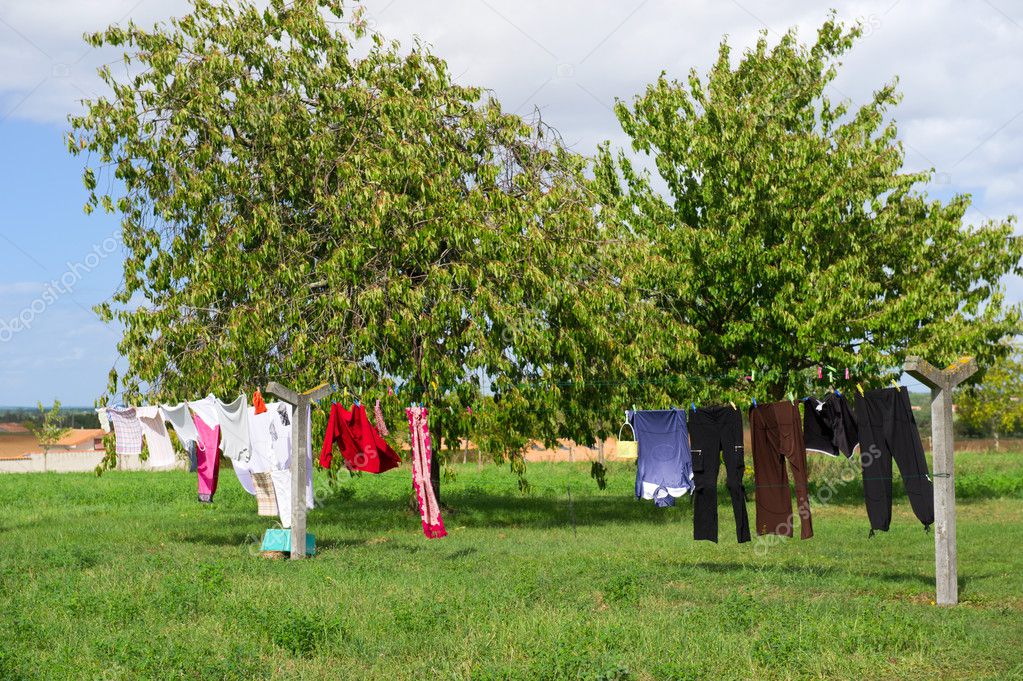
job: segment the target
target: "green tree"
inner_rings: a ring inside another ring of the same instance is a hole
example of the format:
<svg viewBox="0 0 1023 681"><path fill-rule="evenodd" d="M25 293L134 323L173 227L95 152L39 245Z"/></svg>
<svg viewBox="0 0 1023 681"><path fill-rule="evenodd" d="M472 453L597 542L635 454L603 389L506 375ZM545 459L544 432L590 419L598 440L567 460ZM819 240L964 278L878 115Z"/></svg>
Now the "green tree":
<svg viewBox="0 0 1023 681"><path fill-rule="evenodd" d="M335 0L271 1L269 8L194 0L192 13L146 30L130 22L86 37L91 46L121 46L134 74L124 80L106 66L100 72L113 94L84 102L85 113L70 117L69 151L89 156L83 179L89 194L87 206L121 214L126 257L121 289L99 312L124 326L119 351L128 360L122 374L111 370L108 393L124 400L177 400L213 392L227 396L277 379L303 389L327 381L339 387L336 396L372 398L397 385L399 400L429 402L436 449L479 394L478 376L524 428L551 438L561 433L556 384L600 374L616 355L612 336L600 330L601 310L626 308L625 293L606 266L616 250L595 222L584 176L586 160L570 152L544 122L509 115L479 88L455 84L445 63L417 42L409 51L364 30L360 17Z"/></svg>
<svg viewBox="0 0 1023 681"><path fill-rule="evenodd" d="M39 414L38 421L32 421L27 425L35 436L38 443L43 449L45 455L58 444L61 439L69 433L71 429L64 426L60 400L55 400L48 411L40 401L37 405Z"/></svg>
<svg viewBox="0 0 1023 681"><path fill-rule="evenodd" d="M1000 448L1001 435L1023 432L1023 357L1018 346L1014 346L1012 352L994 363L973 383L959 388L956 395L957 419L960 426L971 434L993 436L996 450Z"/></svg>
<svg viewBox="0 0 1023 681"><path fill-rule="evenodd" d="M844 366L852 370L852 384L881 385L894 375L907 353L919 354L940 365L970 353L985 365L1005 351L999 340L1020 331L1020 307L1004 303L1002 276L1019 272L1023 243L1013 232L1015 219L966 224L969 196L956 196L946 203L928 199L922 190L934 171L904 172L904 150L888 112L899 102L895 82L880 87L869 101L854 109L849 101L834 102L828 94L843 56L861 34L860 27L846 28L831 17L818 31L813 45L800 44L793 29L771 47L765 35L737 60L726 40L705 79L694 70L681 82L663 75L631 103L619 102L615 111L636 152L645 155L656 170L656 179L627 154L602 146L595 168L604 221L617 222L634 235L644 263L635 280L664 318L656 327L664 342L648 364L650 376L703 375L711 380L679 379L664 396L679 399L778 399L812 389L818 364L837 368L835 383L841 385ZM755 375L752 385L740 380L743 375Z"/></svg>

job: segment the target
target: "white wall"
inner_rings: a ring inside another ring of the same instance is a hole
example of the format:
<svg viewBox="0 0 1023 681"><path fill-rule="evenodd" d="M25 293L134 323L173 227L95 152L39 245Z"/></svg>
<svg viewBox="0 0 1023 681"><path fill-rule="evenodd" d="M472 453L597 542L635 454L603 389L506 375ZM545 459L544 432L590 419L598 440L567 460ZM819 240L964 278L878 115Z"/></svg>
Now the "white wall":
<svg viewBox="0 0 1023 681"><path fill-rule="evenodd" d="M57 472L93 472L104 458L104 451L52 451L47 454L37 453L29 454L27 459L13 460L0 460L0 473ZM138 456L122 458L118 465L118 470L144 470L148 469L148 464L140 461ZM187 469L187 461L178 461L177 468Z"/></svg>

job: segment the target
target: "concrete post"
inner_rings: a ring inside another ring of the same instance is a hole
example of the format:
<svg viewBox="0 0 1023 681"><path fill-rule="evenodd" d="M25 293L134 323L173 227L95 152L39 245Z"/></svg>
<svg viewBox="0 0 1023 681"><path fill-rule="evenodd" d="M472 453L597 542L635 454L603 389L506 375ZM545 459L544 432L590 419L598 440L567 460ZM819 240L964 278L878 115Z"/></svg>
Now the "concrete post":
<svg viewBox="0 0 1023 681"><path fill-rule="evenodd" d="M307 476L307 454L311 436L311 429L309 409L310 405L326 397L330 391L325 384L304 393L298 393L275 382L271 382L266 388L265 392L272 394L294 406L295 410L293 422L292 447L290 464L291 478L292 509L290 559L295 560L304 558L306 554Z"/></svg>
<svg viewBox="0 0 1023 681"><path fill-rule="evenodd" d="M905 371L931 388L932 406L931 422L934 489L936 599L937 605L955 605L958 601L955 489L954 483L953 389L976 372L978 367L974 358L964 358L943 370L937 368L918 357L908 357L904 366Z"/></svg>

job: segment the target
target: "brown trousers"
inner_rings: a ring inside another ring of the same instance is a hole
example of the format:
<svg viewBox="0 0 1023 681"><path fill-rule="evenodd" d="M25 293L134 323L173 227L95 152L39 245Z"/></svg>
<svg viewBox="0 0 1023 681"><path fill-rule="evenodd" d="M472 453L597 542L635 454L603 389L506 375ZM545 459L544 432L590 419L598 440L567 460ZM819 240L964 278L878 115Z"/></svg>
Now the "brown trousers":
<svg viewBox="0 0 1023 681"><path fill-rule="evenodd" d="M785 467L786 459L791 467L800 521L802 540L814 536L808 496L807 461L799 408L789 401L754 406L750 411L750 424L755 486L757 535L773 534L792 537L795 520L792 511L789 483Z"/></svg>

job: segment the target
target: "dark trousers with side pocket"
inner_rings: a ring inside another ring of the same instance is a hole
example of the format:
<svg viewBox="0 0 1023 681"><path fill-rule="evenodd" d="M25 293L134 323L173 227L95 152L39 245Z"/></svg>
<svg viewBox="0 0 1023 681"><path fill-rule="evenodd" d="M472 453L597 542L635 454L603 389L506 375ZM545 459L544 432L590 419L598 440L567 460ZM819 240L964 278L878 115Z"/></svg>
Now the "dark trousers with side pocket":
<svg viewBox="0 0 1023 681"><path fill-rule="evenodd" d="M691 415L688 421L693 467L695 489L693 493L694 515L694 539L718 542L718 477L722 458L725 465L727 487L731 497L738 543L751 541L743 478L745 469L742 420L740 412L729 406L701 408Z"/></svg>
<svg viewBox="0 0 1023 681"><path fill-rule="evenodd" d="M755 482L756 522L758 535L773 534L793 537L794 521L789 484L785 466L787 461L791 468L800 521L802 540L814 536L809 503L807 463L801 416L798 407L790 402L784 401L753 407L750 411L750 423Z"/></svg>
<svg viewBox="0 0 1023 681"><path fill-rule="evenodd" d="M855 402L858 422L865 502L872 530L889 531L892 513L892 458L897 463L914 513L926 528L934 522L933 487L917 426L912 411L907 389L903 387L899 389L890 388L868 391Z"/></svg>

